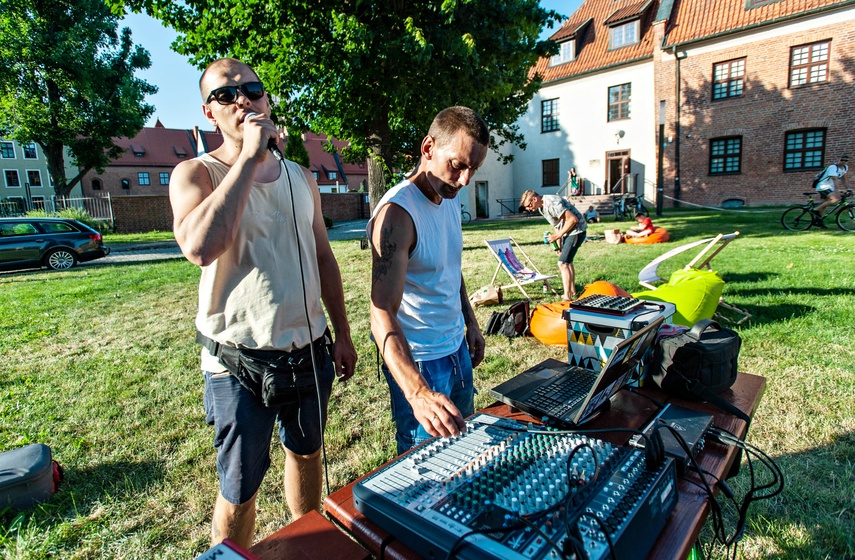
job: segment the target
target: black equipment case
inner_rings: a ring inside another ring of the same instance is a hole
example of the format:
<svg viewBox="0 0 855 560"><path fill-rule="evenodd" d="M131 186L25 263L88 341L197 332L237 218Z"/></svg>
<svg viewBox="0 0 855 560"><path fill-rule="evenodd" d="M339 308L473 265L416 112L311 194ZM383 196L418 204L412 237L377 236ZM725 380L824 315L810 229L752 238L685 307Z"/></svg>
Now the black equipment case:
<svg viewBox="0 0 855 560"><path fill-rule="evenodd" d="M61 475L61 469L52 459L51 449L45 444L32 444L23 447L0 453L0 509L7 507L15 509L21 509L31 507L50 498L57 488Z"/></svg>

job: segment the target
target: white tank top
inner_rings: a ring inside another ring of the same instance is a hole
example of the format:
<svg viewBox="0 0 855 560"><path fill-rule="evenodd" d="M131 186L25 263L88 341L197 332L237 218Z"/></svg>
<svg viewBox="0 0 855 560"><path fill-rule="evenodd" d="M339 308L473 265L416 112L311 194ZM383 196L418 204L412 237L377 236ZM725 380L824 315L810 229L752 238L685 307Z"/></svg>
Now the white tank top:
<svg viewBox="0 0 855 560"><path fill-rule="evenodd" d="M415 361L433 360L453 354L463 341L464 325L460 298L462 253L463 243L460 216L460 206L457 199L443 199L438 206L426 198L414 183L405 181L388 191L377 205L367 229L370 238L374 219L381 208L390 202L398 205L410 215L415 225L417 240L409 259L402 302L397 315Z"/></svg>
<svg viewBox="0 0 855 560"><path fill-rule="evenodd" d="M240 347L289 351L304 347L322 335L327 324L320 300L320 282L312 224L314 215L314 202L310 188L299 165L286 160L288 172L282 169L279 178L269 183L253 183L235 242L209 266L202 267L199 288L199 309L195 325L202 334L221 343ZM207 153L198 158L208 170L215 188L221 183L230 168ZM311 334L307 328L303 302L301 271L291 205L291 187L293 189L303 273L305 277L306 300L311 326ZM223 371L222 367L203 348L202 367L209 371Z"/></svg>

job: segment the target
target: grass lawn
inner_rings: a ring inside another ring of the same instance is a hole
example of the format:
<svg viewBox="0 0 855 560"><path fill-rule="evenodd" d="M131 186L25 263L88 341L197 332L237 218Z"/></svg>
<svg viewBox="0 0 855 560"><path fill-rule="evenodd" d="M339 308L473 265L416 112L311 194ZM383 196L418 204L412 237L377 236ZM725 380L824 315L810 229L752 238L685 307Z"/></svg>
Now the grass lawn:
<svg viewBox="0 0 855 560"><path fill-rule="evenodd" d="M207 549L211 511L217 489L212 431L204 422L201 376L193 326L199 269L183 260L124 265L93 264L63 272L0 273L0 354L6 367L0 379L0 451L35 442L48 443L67 473L63 487L51 501L27 512L0 512L0 557L12 559L61 558L191 558ZM713 262L726 281L724 298L754 315L736 330L744 338L739 369L767 377L767 388L748 439L773 457L784 470L787 487L779 497L752 505L740 558L855 558L855 285L855 235L835 230L794 233L781 229L778 211L747 213L671 212L654 222L671 230L672 243L637 247L588 241L576 258L579 288L595 280L607 280L635 292L638 270L655 257L680 244L722 232L742 232ZM385 383L378 378L374 349L368 338L370 255L355 240L332 243L342 271L351 327L360 359L356 376L348 385L335 384L326 441L331 491L393 457L395 448ZM496 264L482 241L513 236L544 272L558 273L554 256L541 242L546 221L535 219L522 222L474 222L464 228L464 277L471 291L490 282ZM487 389L547 357L566 358L566 348L544 346L533 338L489 337L485 362L476 370L477 408L490 404ZM274 448L273 466L259 493L257 540L272 533L290 520L280 483L283 454ZM521 296L511 289L503 306L476 310L482 326L490 315ZM746 468L734 484L744 489ZM591 232L600 234L608 224L594 224Z"/></svg>

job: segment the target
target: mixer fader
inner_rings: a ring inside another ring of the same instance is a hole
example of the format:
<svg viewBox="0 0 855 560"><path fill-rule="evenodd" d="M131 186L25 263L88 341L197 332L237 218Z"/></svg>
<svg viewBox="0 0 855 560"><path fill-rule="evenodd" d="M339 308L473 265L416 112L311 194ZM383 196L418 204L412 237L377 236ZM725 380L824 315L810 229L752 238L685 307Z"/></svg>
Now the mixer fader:
<svg viewBox="0 0 855 560"><path fill-rule="evenodd" d="M567 537L583 546L589 559L609 558L612 552L619 558L644 558L676 503L675 469L670 459L659 465L646 465L644 452L577 434L530 432L527 424L480 413L467 421L467 432L456 438L435 438L355 484L353 492L356 509L427 558L445 558L453 551L455 557L467 559L484 558L563 558L571 548Z"/></svg>

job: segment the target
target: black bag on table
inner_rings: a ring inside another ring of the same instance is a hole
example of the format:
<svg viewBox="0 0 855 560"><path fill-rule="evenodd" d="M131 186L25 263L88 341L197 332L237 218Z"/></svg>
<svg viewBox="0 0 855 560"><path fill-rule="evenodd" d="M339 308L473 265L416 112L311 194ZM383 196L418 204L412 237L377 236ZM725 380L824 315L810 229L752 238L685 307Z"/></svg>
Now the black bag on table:
<svg viewBox="0 0 855 560"><path fill-rule="evenodd" d="M657 345L652 370L652 378L665 391L690 400L721 400L712 398L733 385L737 378L738 368L737 362L742 340L735 331L721 327L716 321L705 319L696 323L692 329L677 335L661 339Z"/></svg>

